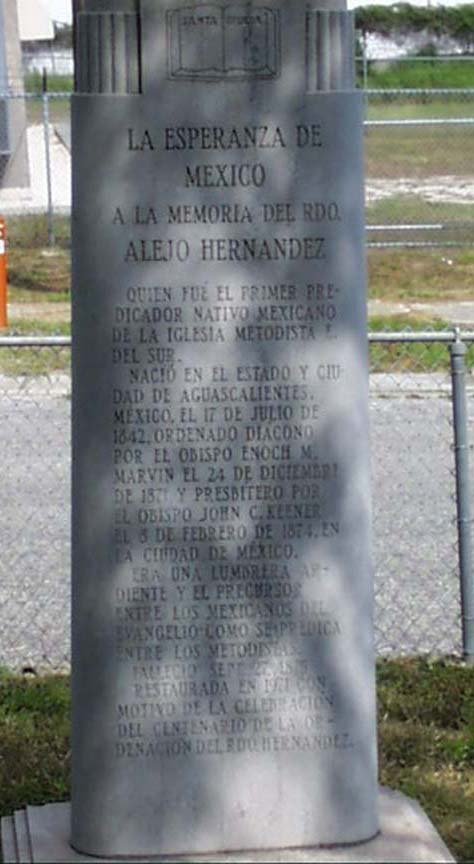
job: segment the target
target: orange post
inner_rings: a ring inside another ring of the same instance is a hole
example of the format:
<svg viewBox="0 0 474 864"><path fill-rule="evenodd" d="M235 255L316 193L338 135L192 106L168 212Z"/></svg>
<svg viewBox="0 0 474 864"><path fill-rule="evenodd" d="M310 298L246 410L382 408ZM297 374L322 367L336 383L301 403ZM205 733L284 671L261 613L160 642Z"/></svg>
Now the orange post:
<svg viewBox="0 0 474 864"><path fill-rule="evenodd" d="M4 218L0 216L0 329L4 329L8 326L7 311L7 250L6 223Z"/></svg>

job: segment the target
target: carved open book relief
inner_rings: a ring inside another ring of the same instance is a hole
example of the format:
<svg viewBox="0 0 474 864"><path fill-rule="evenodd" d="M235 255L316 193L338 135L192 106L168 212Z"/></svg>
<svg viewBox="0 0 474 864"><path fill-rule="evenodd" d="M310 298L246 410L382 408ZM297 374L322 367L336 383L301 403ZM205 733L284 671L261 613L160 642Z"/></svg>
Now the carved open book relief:
<svg viewBox="0 0 474 864"><path fill-rule="evenodd" d="M266 7L251 7L241 4L233 4L224 7L212 4L204 4L194 7L186 7L172 10L167 14L168 62L169 74L171 78L215 80L256 77L260 78L275 78L279 75L280 43L279 12Z"/></svg>

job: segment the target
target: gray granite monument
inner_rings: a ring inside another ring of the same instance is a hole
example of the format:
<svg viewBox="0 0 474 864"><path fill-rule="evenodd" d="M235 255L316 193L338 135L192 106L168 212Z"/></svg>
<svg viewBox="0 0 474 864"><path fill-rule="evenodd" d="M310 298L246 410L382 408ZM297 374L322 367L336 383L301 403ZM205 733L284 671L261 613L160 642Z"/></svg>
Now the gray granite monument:
<svg viewBox="0 0 474 864"><path fill-rule="evenodd" d="M80 0L76 5L77 91L73 101L74 206L73 415L73 802L29 808L1 821L4 861L93 861L102 857L216 861L453 861L426 817L412 801L377 788L371 578L367 366L362 171L362 96L354 91L352 19L344 8L302 1L230 2Z"/></svg>
<svg viewBox="0 0 474 864"><path fill-rule="evenodd" d="M352 18L344 8L321 9L305 2L212 3L142 0L136 3L91 3L77 17L77 92L73 100L74 196L73 515L73 753L72 846L85 854L124 856L351 843L367 840L378 832L373 658L362 141L363 95L354 91Z"/></svg>

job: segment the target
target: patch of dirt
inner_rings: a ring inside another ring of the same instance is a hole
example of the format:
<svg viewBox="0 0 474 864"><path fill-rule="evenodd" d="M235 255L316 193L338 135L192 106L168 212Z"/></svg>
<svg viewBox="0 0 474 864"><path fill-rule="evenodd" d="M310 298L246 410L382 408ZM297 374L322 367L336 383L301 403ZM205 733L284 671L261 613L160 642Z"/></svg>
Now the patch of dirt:
<svg viewBox="0 0 474 864"><path fill-rule="evenodd" d="M474 326L474 301L454 301L448 302L444 301L427 303L415 301L399 302L380 300L370 300L368 306L369 316L388 316L395 315L412 316L416 318L424 318L439 319L455 325L466 326L470 328Z"/></svg>
<svg viewBox="0 0 474 864"><path fill-rule="evenodd" d="M435 203L474 204L474 178L470 176L462 176L446 175L427 178L413 178L385 179L367 178L366 183L366 200L368 204L396 196L418 196L429 202Z"/></svg>

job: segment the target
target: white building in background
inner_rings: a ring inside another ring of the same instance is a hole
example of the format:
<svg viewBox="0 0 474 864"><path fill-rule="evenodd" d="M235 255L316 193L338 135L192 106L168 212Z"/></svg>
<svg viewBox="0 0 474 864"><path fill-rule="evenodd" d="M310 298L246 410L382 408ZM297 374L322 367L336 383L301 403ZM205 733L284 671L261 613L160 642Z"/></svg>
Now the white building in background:
<svg viewBox="0 0 474 864"><path fill-rule="evenodd" d="M49 11L53 20L55 20L67 23L72 23L72 4L71 0L41 0ZM411 0L411 5L423 6L438 5L461 5L472 2L472 0ZM349 9L359 6L376 4L385 5L392 5L396 0L348 0L348 5Z"/></svg>
<svg viewBox="0 0 474 864"><path fill-rule="evenodd" d="M0 0L0 188L29 186L28 160L26 144L26 114L23 93L23 76L17 0Z"/></svg>
<svg viewBox="0 0 474 864"><path fill-rule="evenodd" d="M402 0L402 2L407 2L413 6L427 7L434 6L460 6L472 3L472 0ZM382 5L384 6L397 5L397 0L348 0L348 8L353 9L360 6L375 5ZM55 2L64 2L66 10L68 8L69 0L55 0Z"/></svg>
<svg viewBox="0 0 474 864"><path fill-rule="evenodd" d="M53 43L55 35L54 20L50 12L48 0L17 0L18 6L19 29L22 48L24 72L43 72L44 68L49 74L73 75L73 59L72 50L58 48Z"/></svg>
<svg viewBox="0 0 474 864"><path fill-rule="evenodd" d="M55 34L53 20L48 9L48 4L43 0L17 0L18 4L18 12L20 40L24 42L44 41L48 42L54 39Z"/></svg>

